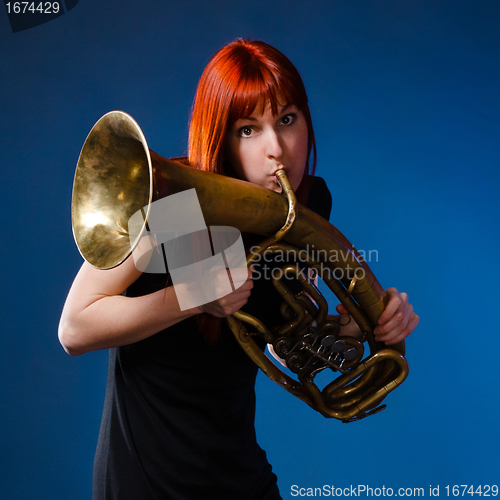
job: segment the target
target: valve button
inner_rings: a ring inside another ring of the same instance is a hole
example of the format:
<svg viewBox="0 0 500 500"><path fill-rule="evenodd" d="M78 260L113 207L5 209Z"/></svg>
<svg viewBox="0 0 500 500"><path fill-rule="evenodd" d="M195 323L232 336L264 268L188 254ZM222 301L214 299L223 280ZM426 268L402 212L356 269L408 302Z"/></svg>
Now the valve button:
<svg viewBox="0 0 500 500"><path fill-rule="evenodd" d="M345 342L342 340L337 340L332 346L331 350L334 352L338 353L343 351L345 347Z"/></svg>
<svg viewBox="0 0 500 500"><path fill-rule="evenodd" d="M321 345L326 348L330 347L336 342L336 338L332 335L328 335L324 337L321 342Z"/></svg>
<svg viewBox="0 0 500 500"><path fill-rule="evenodd" d="M348 348L343 354L344 359L347 361L354 359L357 355L357 350L354 348Z"/></svg>

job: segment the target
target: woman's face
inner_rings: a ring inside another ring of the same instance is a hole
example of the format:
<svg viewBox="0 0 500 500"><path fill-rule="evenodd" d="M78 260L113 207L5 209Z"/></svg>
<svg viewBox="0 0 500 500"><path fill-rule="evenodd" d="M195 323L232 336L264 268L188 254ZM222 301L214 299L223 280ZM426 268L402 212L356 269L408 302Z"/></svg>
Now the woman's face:
<svg viewBox="0 0 500 500"><path fill-rule="evenodd" d="M230 127L226 141L226 152L225 159L229 161L236 175L240 178L278 192L282 192L274 173L279 169L284 169L294 190L298 188L302 180L306 167L308 148L308 132L307 123L302 113L295 105L279 106L277 115L273 115L269 102L264 110L262 104L258 105L250 116L239 119Z"/></svg>

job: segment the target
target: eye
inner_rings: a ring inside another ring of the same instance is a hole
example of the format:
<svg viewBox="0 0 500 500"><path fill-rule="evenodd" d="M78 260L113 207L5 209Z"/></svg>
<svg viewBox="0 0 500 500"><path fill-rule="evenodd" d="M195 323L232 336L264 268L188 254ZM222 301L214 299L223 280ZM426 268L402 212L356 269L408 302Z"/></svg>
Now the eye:
<svg viewBox="0 0 500 500"><path fill-rule="evenodd" d="M252 127L248 126L243 126L245 127L241 127L238 131L239 135L243 137L248 137L252 135L253 131Z"/></svg>
<svg viewBox="0 0 500 500"><path fill-rule="evenodd" d="M297 115L296 113L289 113L281 118L281 124L284 125L290 125L294 122Z"/></svg>

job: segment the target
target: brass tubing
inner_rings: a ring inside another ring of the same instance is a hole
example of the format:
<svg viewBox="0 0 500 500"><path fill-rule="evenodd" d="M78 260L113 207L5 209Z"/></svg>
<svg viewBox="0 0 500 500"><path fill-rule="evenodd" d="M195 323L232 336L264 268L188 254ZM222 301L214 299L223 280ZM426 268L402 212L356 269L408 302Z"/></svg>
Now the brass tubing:
<svg viewBox="0 0 500 500"><path fill-rule="evenodd" d="M314 318L318 325L322 325L326 321L328 314L328 305L325 299L306 277L303 272L299 272L297 272L297 276L300 283L309 295L316 303L318 308L318 312ZM297 263L296 267L298 271L300 270Z"/></svg>
<svg viewBox="0 0 500 500"><path fill-rule="evenodd" d="M409 373L404 354L404 342L383 350L374 340L372 331L385 307L385 293L366 263L340 231L309 209L298 205L284 171L278 171L276 175L286 196L247 182L197 170L165 158L150 150L141 129L129 115L120 111L107 114L98 121L89 134L82 149L75 174L72 210L73 231L80 253L92 265L100 269L109 269L119 265L130 256L145 230L152 203L162 198L194 188L201 204L206 226L234 226L244 233L251 233L269 237L260 245L260 251L282 238L287 241L278 247L325 253L326 259L308 258L309 265L314 268L339 299L360 327L369 344L372 355L364 361L324 389L326 400L356 398L361 394L369 395L348 411L335 411L327 406L319 389L306 378L300 383L287 376L266 357L237 318L228 318L233 334L250 358L274 381L324 415L342 419L356 417L399 385ZM244 321L249 321L266 340L276 340L262 323L240 315ZM327 327L325 307L320 299L316 316L320 333ZM142 210L145 218L136 219L137 227L129 227L132 215ZM303 284L316 298L315 291L305 280ZM329 270L340 273L339 282ZM373 380L380 368L383 375ZM294 298L293 304L303 302ZM257 254L248 258L250 263ZM311 303L305 308L312 311ZM332 263L331 254L336 257Z"/></svg>
<svg viewBox="0 0 500 500"><path fill-rule="evenodd" d="M377 368L377 364L389 359L394 361L399 366L400 370L397 376L372 393L367 399L367 394L371 391L371 387L368 388L365 394L361 394L363 401L360 406L365 405L366 400L373 402L384 397L393 390L405 380L408 374L409 370L408 364L402 355L391 349L384 349L373 354L362 362L348 374L343 375L343 382L348 383L368 371ZM327 385L323 392L325 399L330 400L330 396ZM378 384L375 380L374 384ZM336 381L332 383L334 385ZM365 409L369 407L367 405Z"/></svg>
<svg viewBox="0 0 500 500"><path fill-rule="evenodd" d="M318 309L312 302L308 297L303 294L301 294L295 297L301 303L304 308L309 314L312 317L316 316L315 315L318 311Z"/></svg>
<svg viewBox="0 0 500 500"><path fill-rule="evenodd" d="M369 383L364 382L362 385L358 386L357 390L352 392L340 391L340 390L333 394L326 394L324 389L322 393L328 407L335 409L345 409L356 405L370 394L374 392L387 383L389 379L386 377L384 378L379 375L381 369L377 374L377 378L370 380ZM382 361L378 364L382 365L386 362ZM382 401L383 397L377 404Z"/></svg>
<svg viewBox="0 0 500 500"><path fill-rule="evenodd" d="M239 320L247 323L253 326L264 339L268 343L272 343L274 339L273 340L273 336L264 323L261 322L258 318L243 311L239 310L234 314Z"/></svg>
<svg viewBox="0 0 500 500"><path fill-rule="evenodd" d="M247 258L247 266L250 266L257 257L269 247L282 239L289 231L292 227L296 219L298 206L297 200L294 192L284 170L280 169L276 173L277 179L288 201L288 210L286 219L283 225L276 233L271 235L267 239L260 243L256 251L251 253Z"/></svg>
<svg viewBox="0 0 500 500"><path fill-rule="evenodd" d="M193 188L201 201L206 224L237 227L241 232L272 236L282 229L288 218L290 204L287 198L275 192L247 182L194 169L164 158L150 150L140 128L129 116L121 112L112 112L104 116L92 130L82 150L75 175L73 202L73 218L75 237L83 257L93 265L102 269L115 267L125 260L139 241L140 235L132 242L125 237L129 218L136 211L158 199ZM359 256L352 245L335 227L307 208L301 206L294 223L286 229L286 240L302 249L316 251L320 249L328 254L334 252L339 259L335 267L342 270L350 281L356 269L362 269L364 276L358 279L352 295L361 305L374 325L384 308L382 288L367 265ZM110 219L113 224L104 238L114 250L102 253L104 225L99 222L90 222L89 213L80 213L88 207L91 212L113 210L115 214ZM104 187L97 197L94 183ZM126 188L118 182L117 175Z"/></svg>
<svg viewBox="0 0 500 500"><path fill-rule="evenodd" d="M255 343L239 320L230 315L227 319L230 327L234 334L236 339L240 345L253 362L257 364L268 377L286 390L306 403L316 410L316 407L309 391L301 383L294 380L277 368L259 348L255 349Z"/></svg>
<svg viewBox="0 0 500 500"><path fill-rule="evenodd" d="M354 396L355 394L359 394L362 389L369 384L372 384L380 372L380 366L374 365L365 371L358 377L351 378L352 371L339 377L327 385L322 391L324 396L330 401L348 396ZM371 352L374 352L373 346L369 343Z"/></svg>
<svg viewBox="0 0 500 500"><path fill-rule="evenodd" d="M276 333L276 337L280 337L289 333L297 329L304 320L305 318L305 311L299 302L291 292L287 286L283 283L281 279L276 278L272 278L272 283L277 291L295 313L295 318L289 321L279 328ZM284 272L291 270L295 271L295 266L287 266L281 269Z"/></svg>
<svg viewBox="0 0 500 500"><path fill-rule="evenodd" d="M358 377L361 373L368 370L373 366L387 358L395 360L400 366L401 370L398 376L393 380L366 397L349 408L344 410L335 410L327 407L318 388L314 385L306 381L302 383L311 393L315 404L323 415L343 420L352 418L357 416L372 408L385 398L388 394L398 387L407 377L409 369L406 361L403 356L391 349L386 349L377 352L358 365L347 377L354 379Z"/></svg>

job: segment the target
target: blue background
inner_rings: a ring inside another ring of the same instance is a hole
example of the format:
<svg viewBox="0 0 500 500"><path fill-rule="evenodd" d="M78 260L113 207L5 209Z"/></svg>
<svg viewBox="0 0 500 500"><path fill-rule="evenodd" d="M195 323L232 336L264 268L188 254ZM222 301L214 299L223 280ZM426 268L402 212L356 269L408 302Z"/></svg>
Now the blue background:
<svg viewBox="0 0 500 500"><path fill-rule="evenodd" d="M185 153L189 112L198 78L209 58L220 47L238 36L262 39L282 50L299 67L308 91L319 151L318 174L326 179L335 199L331 220L360 250L378 250L378 260L369 263L382 284L408 291L422 323L406 342L411 373L404 385L387 398L388 408L379 415L348 425L323 418L261 375L258 379L257 435L277 474L283 498L290 498L291 486L310 487L364 485L374 487L418 487L441 486L457 484L498 484L499 328L497 323L500 108L500 2L483 0L401 0L235 1L83 0L69 13L36 28L12 34L6 14L0 14L1 277L0 498L9 500L46 499L90 499L92 462L99 428L107 369L107 351L73 358L64 353L57 340L57 326L64 299L81 262L71 231L70 208L74 170L83 141L96 119L111 109L128 111L142 127L151 148L166 157Z"/></svg>

